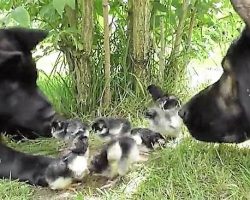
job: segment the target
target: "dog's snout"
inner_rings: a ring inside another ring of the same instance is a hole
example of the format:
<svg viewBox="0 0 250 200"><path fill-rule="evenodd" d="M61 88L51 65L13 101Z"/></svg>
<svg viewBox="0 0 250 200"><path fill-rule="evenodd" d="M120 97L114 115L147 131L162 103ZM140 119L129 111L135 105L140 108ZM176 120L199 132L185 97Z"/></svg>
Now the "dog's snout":
<svg viewBox="0 0 250 200"><path fill-rule="evenodd" d="M52 121L55 115L55 111L52 109L48 109L45 114L45 117L48 117L46 118Z"/></svg>
<svg viewBox="0 0 250 200"><path fill-rule="evenodd" d="M178 112L178 115L182 118L184 122L187 121L188 117L188 110L186 106L182 107Z"/></svg>
<svg viewBox="0 0 250 200"><path fill-rule="evenodd" d="M46 108L40 109L40 113L39 111L41 117L46 120L51 121L52 121L55 115L55 111L50 107L44 107Z"/></svg>

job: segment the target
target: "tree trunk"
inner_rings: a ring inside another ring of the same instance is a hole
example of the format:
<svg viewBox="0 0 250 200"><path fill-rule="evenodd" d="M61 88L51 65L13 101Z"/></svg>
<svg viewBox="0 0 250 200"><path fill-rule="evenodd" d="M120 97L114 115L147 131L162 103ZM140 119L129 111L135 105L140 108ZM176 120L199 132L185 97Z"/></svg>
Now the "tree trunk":
<svg viewBox="0 0 250 200"><path fill-rule="evenodd" d="M110 55L109 36L109 24L108 20L109 8L109 4L108 0L103 0L103 9L104 27L104 54L105 76L105 80L104 95L103 104L104 102L104 107L108 107L110 105L111 101L110 80L111 82L110 71Z"/></svg>
<svg viewBox="0 0 250 200"><path fill-rule="evenodd" d="M189 4L190 4L190 0L183 0L182 7L182 12L179 18L178 24L175 36L173 47L169 58L167 63L167 67L165 69L165 74L166 88L169 93L173 93L177 92L177 90L185 85L186 77L185 71L186 66L186 62L182 59L177 59L180 55L180 49L184 31L184 27L185 27L188 10Z"/></svg>
<svg viewBox="0 0 250 200"><path fill-rule="evenodd" d="M193 7L193 9L191 11L190 23L189 25L187 40L186 51L189 51L192 39L193 28L194 28L195 23L196 19L195 19L197 11L196 5L197 7L197 1L195 1Z"/></svg>
<svg viewBox="0 0 250 200"><path fill-rule="evenodd" d="M133 0L128 0L128 10L127 25L128 29L127 27L127 53L126 64L128 68L128 69L132 69L133 65L132 67L133 60L132 62L133 45Z"/></svg>
<svg viewBox="0 0 250 200"><path fill-rule="evenodd" d="M165 51L166 47L165 38L165 32L164 19L165 18L161 17L160 25L161 29L161 34L160 39L161 37L160 43L161 51L160 49L159 62L159 70L160 80L162 84L164 80L165 63Z"/></svg>
<svg viewBox="0 0 250 200"><path fill-rule="evenodd" d="M182 39L184 26L185 24L186 17L188 10L188 5L189 7L190 0L183 0L182 9L182 13L179 19L178 26L176 31L176 35L175 37L173 49L172 49L169 61L169 63L172 63L174 59L175 60L178 55L180 51L179 51Z"/></svg>
<svg viewBox="0 0 250 200"><path fill-rule="evenodd" d="M92 50L93 34L93 25L94 27L93 18L93 0L83 0L82 3L83 14L82 21L82 29L83 49L83 53L81 56L81 61L80 65L75 66L76 81L77 93L77 101L80 108L81 109L86 106L86 99L89 93L90 93L91 75L90 71L91 65L91 54Z"/></svg>
<svg viewBox="0 0 250 200"><path fill-rule="evenodd" d="M146 84L147 77L147 73L146 66L148 62L149 45L150 29L150 0L134 0L132 5L133 9L133 46L133 66L136 78L135 80L136 86L137 91L139 91L139 87L138 86L142 83Z"/></svg>
<svg viewBox="0 0 250 200"><path fill-rule="evenodd" d="M75 54L71 51L74 50L69 48L72 46L68 44L73 42L66 36L62 36L62 39L61 48L63 51L66 57L67 63L68 61L69 71L74 73L75 69L75 63L74 61L75 59L73 55ZM74 9L73 9L67 5L66 7L65 5L65 16L64 20L67 24L63 26L68 27L75 29L77 29L77 3L78 3L77 1L75 2L76 8Z"/></svg>
<svg viewBox="0 0 250 200"><path fill-rule="evenodd" d="M72 37L67 34L61 36L60 48L64 53L69 67L69 71L74 81L75 90L76 94L77 106L79 112L85 111L87 107L86 103L87 103L90 92L91 78L91 55L92 51L93 31L93 0L82 0L81 4L79 1L75 0L75 6L76 4L75 10L68 6L65 7L65 18L63 21L67 23L62 25L65 27L69 27L73 30L79 30L81 26L79 24L79 19L83 20L82 21L82 30L80 39L82 39L82 45L81 49L77 44L76 46L72 38L78 39L80 37L76 31ZM79 6L82 5L82 12L83 14L81 19L77 15Z"/></svg>

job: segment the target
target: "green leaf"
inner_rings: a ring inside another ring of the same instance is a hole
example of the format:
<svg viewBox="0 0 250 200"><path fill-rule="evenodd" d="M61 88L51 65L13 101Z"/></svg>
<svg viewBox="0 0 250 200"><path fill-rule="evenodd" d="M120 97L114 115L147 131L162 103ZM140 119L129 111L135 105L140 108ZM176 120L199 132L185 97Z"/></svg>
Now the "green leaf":
<svg viewBox="0 0 250 200"><path fill-rule="evenodd" d="M66 4L73 9L75 9L75 0L66 0Z"/></svg>
<svg viewBox="0 0 250 200"><path fill-rule="evenodd" d="M62 16L62 14L64 10L66 4L66 0L53 0L53 7L56 9L60 16Z"/></svg>
<svg viewBox="0 0 250 200"><path fill-rule="evenodd" d="M11 8L12 10L12 7L14 3L13 1L0 1L0 8L3 10L7 10L8 12Z"/></svg>
<svg viewBox="0 0 250 200"><path fill-rule="evenodd" d="M24 7L20 6L21 7L18 7L11 12L11 15L14 20L20 24L20 26L29 27L30 25L30 16L28 12Z"/></svg>
<svg viewBox="0 0 250 200"><path fill-rule="evenodd" d="M101 16L103 16L103 9L102 4L102 0L95 0L94 3L94 7L96 11L97 14Z"/></svg>
<svg viewBox="0 0 250 200"><path fill-rule="evenodd" d="M160 1L154 1L153 3L153 7L157 10L161 12L167 12L167 7L159 2Z"/></svg>
<svg viewBox="0 0 250 200"><path fill-rule="evenodd" d="M42 17L44 17L48 18L48 15L52 15L50 14L54 12L55 14L55 9L53 5L52 7L52 2L48 4L45 4L45 5L41 7L40 12L39 12Z"/></svg>
<svg viewBox="0 0 250 200"><path fill-rule="evenodd" d="M156 15L155 18L154 23L155 21L155 26L156 30L158 28L160 28L161 19L162 20L164 20L164 15Z"/></svg>

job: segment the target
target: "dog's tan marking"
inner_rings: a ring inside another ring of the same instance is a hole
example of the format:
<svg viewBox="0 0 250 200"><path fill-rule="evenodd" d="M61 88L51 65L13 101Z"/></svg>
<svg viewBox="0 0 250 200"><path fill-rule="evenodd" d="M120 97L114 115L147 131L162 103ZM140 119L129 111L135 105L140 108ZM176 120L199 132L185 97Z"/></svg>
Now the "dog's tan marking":
<svg viewBox="0 0 250 200"><path fill-rule="evenodd" d="M225 59L222 65L222 66L224 70L224 71L229 72L231 72L231 68L232 69L230 61L227 59Z"/></svg>

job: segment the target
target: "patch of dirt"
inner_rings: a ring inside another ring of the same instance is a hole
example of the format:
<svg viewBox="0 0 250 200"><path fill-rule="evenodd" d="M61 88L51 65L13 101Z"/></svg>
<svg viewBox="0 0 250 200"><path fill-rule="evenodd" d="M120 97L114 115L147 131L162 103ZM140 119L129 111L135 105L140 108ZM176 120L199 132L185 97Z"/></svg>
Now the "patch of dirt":
<svg viewBox="0 0 250 200"><path fill-rule="evenodd" d="M53 191L48 189L42 188L38 188L40 189L36 189L33 198L35 200L69 200L74 199L75 196L76 198L76 194L74 192L66 191Z"/></svg>
<svg viewBox="0 0 250 200"><path fill-rule="evenodd" d="M33 191L34 191L32 199L37 200L68 200L81 199L81 195L83 195L85 200L98 200L102 199L103 195L110 191L118 190L122 188L123 192L126 193L126 196L131 196L137 189L140 183L146 178L145 175L141 174L142 170L142 163L136 164L134 169L138 170L133 170L129 174L115 182L115 184L110 183L107 178L100 176L93 176L87 175L81 183L72 185L70 188L64 190L58 191L54 191L48 188L36 187L32 187ZM93 156L100 151L103 145L103 141L91 137L90 140L91 143L90 148L90 157L89 162ZM68 145L62 144L57 148L57 153L55 150L55 154L60 155L61 149L65 149Z"/></svg>
<svg viewBox="0 0 250 200"><path fill-rule="evenodd" d="M73 184L70 188L64 190L58 191L54 191L47 188L35 188L34 190L34 194L33 199L36 200L70 200L74 199L77 195L79 193L87 194L86 195L84 199L89 200L93 200L100 199L97 197L93 197L98 195L99 197L101 188L106 185L108 180L106 178L99 176L88 176L80 183ZM112 187L108 188L112 190ZM117 185L113 186L116 187Z"/></svg>

